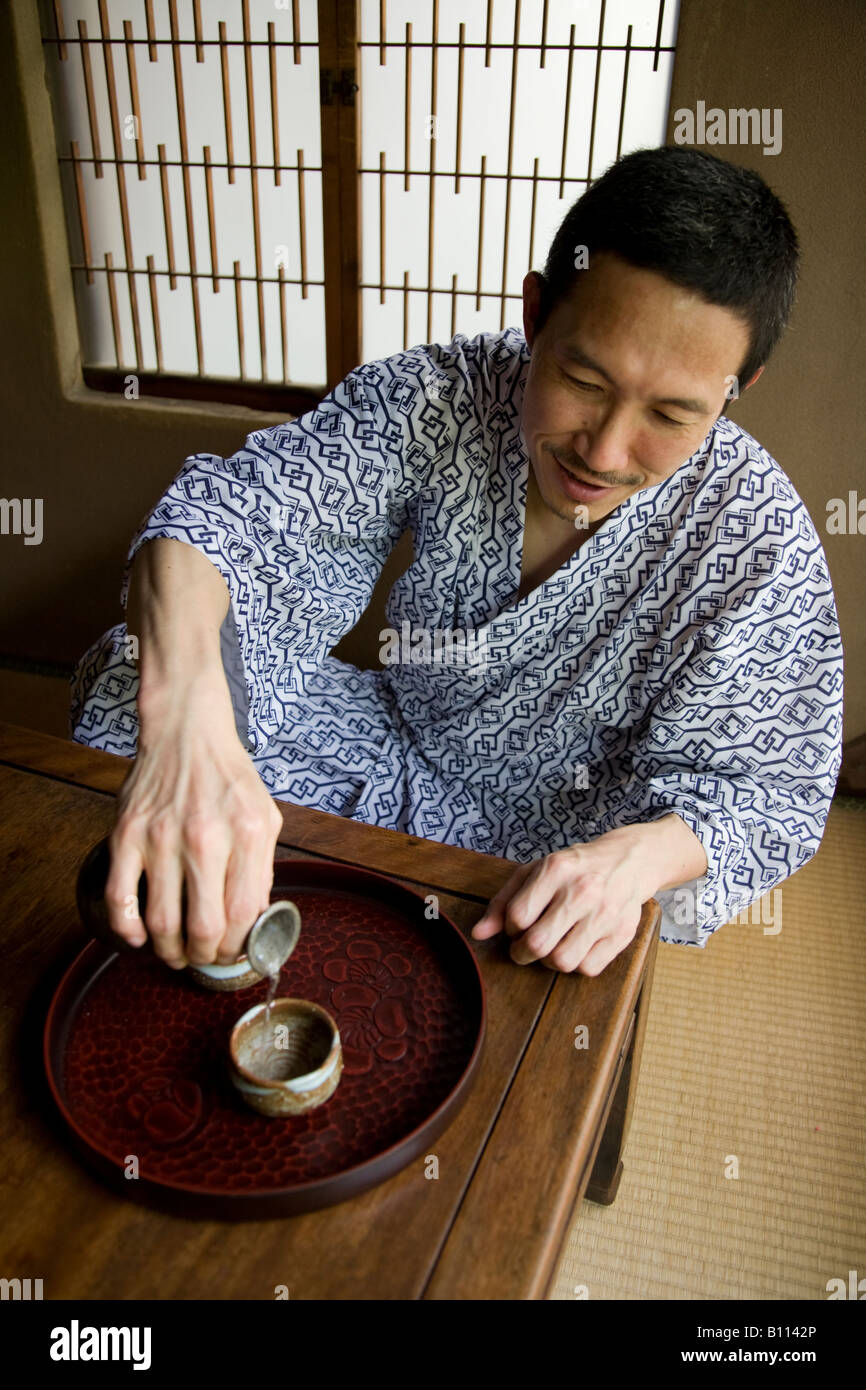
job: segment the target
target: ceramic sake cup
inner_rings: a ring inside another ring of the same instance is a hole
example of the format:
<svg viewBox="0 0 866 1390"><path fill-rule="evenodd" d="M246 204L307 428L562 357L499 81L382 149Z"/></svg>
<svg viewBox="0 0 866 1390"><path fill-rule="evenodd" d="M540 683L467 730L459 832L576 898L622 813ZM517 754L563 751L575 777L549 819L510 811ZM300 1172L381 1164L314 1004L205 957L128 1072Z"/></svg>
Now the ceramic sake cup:
<svg viewBox="0 0 866 1390"><path fill-rule="evenodd" d="M261 982L265 977L252 968L246 955L241 955L234 963L223 965L218 964L196 965L189 964L186 968L189 977L204 988L215 991L231 991L244 989Z"/></svg>
<svg viewBox="0 0 866 1390"><path fill-rule="evenodd" d="M341 1040L335 1020L326 1010L313 1002L295 998L278 998L273 1003L269 1023L266 1023L266 1005L262 1003L248 1010L235 1024L230 1039L231 1078L241 1097L253 1109L270 1116L287 1116L301 1114L326 1102L337 1088L343 1069Z"/></svg>

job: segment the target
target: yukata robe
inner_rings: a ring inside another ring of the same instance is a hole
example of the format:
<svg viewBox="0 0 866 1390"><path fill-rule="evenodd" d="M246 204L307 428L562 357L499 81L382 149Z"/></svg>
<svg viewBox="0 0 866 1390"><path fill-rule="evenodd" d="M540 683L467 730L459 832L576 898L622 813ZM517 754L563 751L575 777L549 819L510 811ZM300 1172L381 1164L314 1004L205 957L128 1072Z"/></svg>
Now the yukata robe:
<svg viewBox="0 0 866 1390"><path fill-rule="evenodd" d="M253 431L231 459L202 453L189 458L131 542L120 598L125 605L133 556L148 539L168 536L199 548L223 574L232 600L221 635L223 659L239 733L267 789L279 799L525 862L624 825L678 813L707 850L708 874L681 889L660 891L662 940L696 945L811 858L820 842L840 763L842 655L834 598L823 549L804 505L779 465L744 431L722 416L694 455L669 480L628 497L553 576L517 603L529 462L519 425L530 351L521 332L510 329L407 350L353 371L317 408L290 423ZM83 655L74 676L69 730L74 739L131 757L137 752L136 670L120 623ZM385 560L407 525L413 533L415 560L391 591L382 651L389 660L382 671L359 670L327 655L362 613ZM464 632L465 644L436 652L436 634Z"/></svg>

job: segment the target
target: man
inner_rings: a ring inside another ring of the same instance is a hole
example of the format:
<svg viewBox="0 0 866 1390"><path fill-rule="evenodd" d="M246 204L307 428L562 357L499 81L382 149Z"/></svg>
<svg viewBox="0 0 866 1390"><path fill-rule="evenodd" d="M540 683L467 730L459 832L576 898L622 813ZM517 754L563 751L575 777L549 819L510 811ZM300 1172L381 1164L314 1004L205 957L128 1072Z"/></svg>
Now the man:
<svg viewBox="0 0 866 1390"><path fill-rule="evenodd" d="M841 646L831 583L816 529L780 465L723 414L728 400L756 382L791 312L797 273L797 239L784 208L758 176L698 152L675 147L637 152L619 161L572 207L556 236L543 274L524 279L524 336L514 329L415 348L354 370L314 412L251 436L233 458L191 457L133 539L122 588L128 617L85 654L74 679L71 736L137 759L120 795L107 896L114 926L130 940L145 941L145 924L123 914L145 869L151 885L146 924L158 953L172 965L234 959L250 923L267 902L279 819L271 796L514 859L519 867L473 930L477 939L507 931L514 961L597 975L634 937L642 903L654 895L663 906L661 940L696 944L807 861L819 845L841 758ZM416 558L390 595L381 671L359 671L327 655L363 610L387 555L408 524ZM180 931L182 881L189 890L186 944Z"/></svg>

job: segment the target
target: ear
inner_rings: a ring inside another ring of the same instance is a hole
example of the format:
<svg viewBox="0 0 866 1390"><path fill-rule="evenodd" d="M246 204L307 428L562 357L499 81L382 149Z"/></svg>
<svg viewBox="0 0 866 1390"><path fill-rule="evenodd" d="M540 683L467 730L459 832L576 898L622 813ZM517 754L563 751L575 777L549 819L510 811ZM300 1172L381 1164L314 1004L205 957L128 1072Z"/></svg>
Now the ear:
<svg viewBox="0 0 866 1390"><path fill-rule="evenodd" d="M764 370L764 366L762 364L757 370L750 380L746 384L743 388L743 391L748 390L761 376Z"/></svg>
<svg viewBox="0 0 866 1390"><path fill-rule="evenodd" d="M532 348L536 333L536 324L539 317L542 291L544 284L543 278L539 272L531 271L524 277L523 286L523 317L524 335L528 346Z"/></svg>

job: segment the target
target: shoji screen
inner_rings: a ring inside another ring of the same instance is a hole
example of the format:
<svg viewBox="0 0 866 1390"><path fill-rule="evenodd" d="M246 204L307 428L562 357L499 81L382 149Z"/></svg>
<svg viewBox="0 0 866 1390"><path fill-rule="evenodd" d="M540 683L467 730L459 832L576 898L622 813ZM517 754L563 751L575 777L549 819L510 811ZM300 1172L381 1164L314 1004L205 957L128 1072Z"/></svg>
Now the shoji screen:
<svg viewBox="0 0 866 1390"><path fill-rule="evenodd" d="M521 282L528 268L542 268L550 240L569 206L619 153L664 139L679 0L40 0L86 379L121 390L127 375L225 399L301 398L306 387L315 399L356 364L416 343L520 323Z"/></svg>
<svg viewBox="0 0 866 1390"><path fill-rule="evenodd" d="M360 64L363 261L363 359L375 358L416 342L449 340L455 330L468 334L521 323L521 284L528 269L541 269L553 234L569 206L618 154L664 141L678 9L673 0L443 0L361 0Z"/></svg>
<svg viewBox="0 0 866 1390"><path fill-rule="evenodd" d="M260 0L54 0L44 7L44 47L54 95L58 152L63 178L84 360L88 365L265 382L325 382L326 367L317 0L276 4Z"/></svg>

